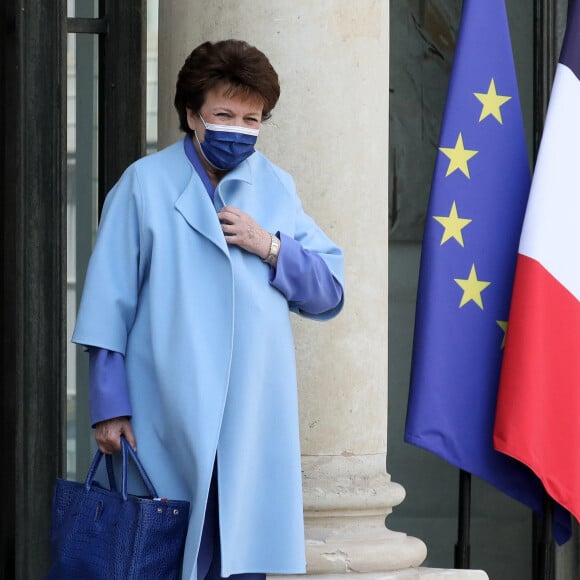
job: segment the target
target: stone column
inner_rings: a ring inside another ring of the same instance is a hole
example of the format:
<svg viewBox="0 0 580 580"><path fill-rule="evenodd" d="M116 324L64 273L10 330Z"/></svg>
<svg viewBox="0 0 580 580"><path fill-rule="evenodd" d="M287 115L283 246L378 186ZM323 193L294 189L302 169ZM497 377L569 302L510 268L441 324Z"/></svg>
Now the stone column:
<svg viewBox="0 0 580 580"><path fill-rule="evenodd" d="M404 498L405 490L386 473L387 395L388 110L389 49L389 0L294 0L202 0L194 2L160 2L159 60L159 145L168 144L177 136L177 120L172 105L177 70L190 50L202 41L229 38L245 39L265 52L280 75L282 95L271 120L266 123L259 138L259 149L294 176L305 208L346 253L346 308L336 320L322 324L297 319L295 324L301 407L301 429L308 574L381 573L418 567L427 555L423 541L386 529L385 518Z"/></svg>

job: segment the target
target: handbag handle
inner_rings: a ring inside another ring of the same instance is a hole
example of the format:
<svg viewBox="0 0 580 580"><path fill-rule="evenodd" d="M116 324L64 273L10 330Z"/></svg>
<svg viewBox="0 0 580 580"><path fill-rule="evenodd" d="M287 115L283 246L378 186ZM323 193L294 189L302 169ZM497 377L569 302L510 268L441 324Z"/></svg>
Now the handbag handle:
<svg viewBox="0 0 580 580"><path fill-rule="evenodd" d="M158 497L157 492L133 448L128 443L123 435L121 435L122 461L122 484L121 491L124 502L128 497L127 491L128 469L128 458L130 457L133 462L136 466L150 496L154 498ZM85 488L89 490L94 479L98 467L103 456L103 454L98 448L89 468L85 482ZM107 455L106 459L109 484L111 491L117 491L117 487L113 469L112 468L112 455Z"/></svg>
<svg viewBox="0 0 580 580"><path fill-rule="evenodd" d="M112 458L112 455L108 454L105 456L107 473L109 481L109 486L111 491L118 491L114 470Z"/></svg>
<svg viewBox="0 0 580 580"><path fill-rule="evenodd" d="M130 457L138 469L140 475L147 489L148 494L153 498L159 497L152 482L149 477L139 459L136 453L127 441L123 435L121 436L122 456L122 495L124 500L127 501L127 471L128 457Z"/></svg>

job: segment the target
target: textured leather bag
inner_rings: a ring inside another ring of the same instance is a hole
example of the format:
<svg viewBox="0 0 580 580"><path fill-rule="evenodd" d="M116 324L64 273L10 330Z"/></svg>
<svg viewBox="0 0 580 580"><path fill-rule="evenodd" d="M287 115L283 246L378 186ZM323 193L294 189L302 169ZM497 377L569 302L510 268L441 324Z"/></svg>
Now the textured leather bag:
<svg viewBox="0 0 580 580"><path fill-rule="evenodd" d="M56 483L53 498L51 529L52 564L46 580L122 580L179 579L189 518L189 502L180 500L168 500L159 498L150 479L130 445L122 438L122 482L121 491L117 490L111 455L106 456L107 469L110 489L106 489L93 480L103 454L97 450L84 484L60 479ZM128 457L136 465L146 487L149 498L127 494L127 479Z"/></svg>

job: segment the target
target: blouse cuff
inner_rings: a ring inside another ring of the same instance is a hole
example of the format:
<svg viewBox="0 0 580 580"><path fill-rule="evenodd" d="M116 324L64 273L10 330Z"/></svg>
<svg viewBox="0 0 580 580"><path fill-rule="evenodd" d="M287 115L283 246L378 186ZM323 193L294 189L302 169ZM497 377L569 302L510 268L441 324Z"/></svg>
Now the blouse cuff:
<svg viewBox="0 0 580 580"><path fill-rule="evenodd" d="M343 295L343 289L339 282L335 279L323 258L317 252L306 250L297 240L284 234L277 233L281 240L281 246L276 268L272 268L270 272L270 284L281 292L287 299L291 308L314 315L320 314L331 310L341 303Z"/></svg>
<svg viewBox="0 0 580 580"><path fill-rule="evenodd" d="M123 416L132 417L132 412L126 375L124 356L120 353L97 347L89 347L89 398L91 422L93 427L99 422Z"/></svg>

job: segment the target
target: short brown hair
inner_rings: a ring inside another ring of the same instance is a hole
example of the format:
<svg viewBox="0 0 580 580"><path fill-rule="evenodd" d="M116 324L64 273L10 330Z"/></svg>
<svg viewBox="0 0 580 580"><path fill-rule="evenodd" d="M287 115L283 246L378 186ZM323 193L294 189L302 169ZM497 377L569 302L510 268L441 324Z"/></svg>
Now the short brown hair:
<svg viewBox="0 0 580 580"><path fill-rule="evenodd" d="M192 134L187 121L187 108L198 113L204 102L207 92L221 84L229 86L233 93L259 97L263 102L263 113L262 120L268 120L280 94L278 75L265 55L259 50L243 41L230 39L213 43L206 42L195 48L187 58L178 75L174 104L179 115L180 129L188 134Z"/></svg>

